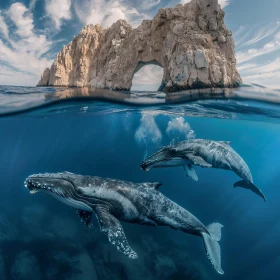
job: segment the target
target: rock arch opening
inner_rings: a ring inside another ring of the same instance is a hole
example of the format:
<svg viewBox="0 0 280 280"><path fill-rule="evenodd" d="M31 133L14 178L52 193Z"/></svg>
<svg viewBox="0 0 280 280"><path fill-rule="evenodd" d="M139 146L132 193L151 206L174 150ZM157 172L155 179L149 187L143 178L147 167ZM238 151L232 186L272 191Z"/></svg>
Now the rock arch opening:
<svg viewBox="0 0 280 280"><path fill-rule="evenodd" d="M131 90L134 91L157 91L160 87L162 83L164 71L162 65L155 60L148 62L139 62L134 72L134 74L132 82L132 86Z"/></svg>

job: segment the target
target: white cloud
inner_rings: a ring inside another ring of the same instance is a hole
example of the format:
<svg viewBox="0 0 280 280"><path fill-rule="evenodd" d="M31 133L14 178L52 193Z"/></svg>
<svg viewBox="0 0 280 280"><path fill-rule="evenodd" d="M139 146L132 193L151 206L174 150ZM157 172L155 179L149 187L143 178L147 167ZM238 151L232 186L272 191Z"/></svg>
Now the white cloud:
<svg viewBox="0 0 280 280"><path fill-rule="evenodd" d="M262 28L258 28L257 32L256 32L252 38L244 43L244 46L249 46L253 44L255 44L263 40L272 35L278 30L279 30L280 25L278 24L274 24L271 26L264 27ZM275 37L279 39L277 35Z"/></svg>
<svg viewBox="0 0 280 280"><path fill-rule="evenodd" d="M245 62L261 56L269 54L276 51L280 50L280 40L276 37L275 36L272 40L261 47L259 48L252 48L245 51L240 51L236 53L236 56L238 63L243 63Z"/></svg>
<svg viewBox="0 0 280 280"><path fill-rule="evenodd" d="M224 8L230 4L230 0L220 0L218 1L221 6L221 8Z"/></svg>
<svg viewBox="0 0 280 280"><path fill-rule="evenodd" d="M236 50L241 48L243 45L245 43L252 39L252 33L254 29L247 26L240 26L237 31L233 34L235 42L236 48Z"/></svg>
<svg viewBox="0 0 280 280"><path fill-rule="evenodd" d="M221 6L221 8L224 8L230 4L230 0L218 0L218 2ZM191 0L180 0L182 1L179 3L184 4L191 2Z"/></svg>
<svg viewBox="0 0 280 280"><path fill-rule="evenodd" d="M172 137L179 138L180 134L184 136L184 139L191 139L195 138L195 134L193 130L191 130L189 123L185 122L184 118L182 117L176 117L178 118L173 118L172 120L168 122L168 126L166 130L166 133Z"/></svg>
<svg viewBox="0 0 280 280"><path fill-rule="evenodd" d="M238 69L244 81L248 83L255 83L274 88L280 88L280 59L279 55L280 47L280 22L272 22L266 25L258 25L250 27L242 26L234 34L234 35L238 50L236 54Z"/></svg>
<svg viewBox="0 0 280 280"><path fill-rule="evenodd" d="M63 20L70 20L72 16L71 13L71 0L45 0L45 8L47 16L49 16L51 18L55 25L56 29L60 29L60 28L62 24Z"/></svg>
<svg viewBox="0 0 280 280"><path fill-rule="evenodd" d="M141 5L141 9L146 10L148 10L160 4L161 0L143 0Z"/></svg>
<svg viewBox="0 0 280 280"><path fill-rule="evenodd" d="M38 77L31 75L28 73L23 72L12 69L9 67L2 65L0 65L0 84L3 85L12 85L27 86L36 85L36 84L38 81Z"/></svg>
<svg viewBox="0 0 280 280"><path fill-rule="evenodd" d="M251 69L257 66L257 64L251 63L249 63L247 64L238 65L237 67L239 72L240 71L245 71L249 69Z"/></svg>
<svg viewBox="0 0 280 280"><path fill-rule="evenodd" d="M42 58L42 54L51 49L53 42L47 39L46 35L38 34L34 28L33 13L21 3L15 3L10 6L9 10L3 11L3 16L0 15L0 32L3 36L0 40L0 59L1 63L0 68L1 75L0 76L0 84L21 85L36 85L44 68L51 65L51 61L45 58Z"/></svg>
<svg viewBox="0 0 280 280"><path fill-rule="evenodd" d="M252 45L255 45L265 39L270 39L268 38L274 35L274 40L280 39L280 34L276 32L280 30L280 24L278 21L277 23L273 22L263 26L264 25L257 25L252 27L246 26L240 26L238 30L234 33L235 42L236 42L237 49L243 49Z"/></svg>
<svg viewBox="0 0 280 280"><path fill-rule="evenodd" d="M6 40L7 39L9 38L9 34L8 27L2 15L1 14L1 10L0 12L0 34L2 34Z"/></svg>
<svg viewBox="0 0 280 280"><path fill-rule="evenodd" d="M38 0L30 0L29 6L29 10L31 11L35 8L37 1Z"/></svg>
<svg viewBox="0 0 280 280"><path fill-rule="evenodd" d="M238 69L241 73L243 80L247 82L260 84L268 87L280 89L280 57L279 57L274 60L275 61L259 64L245 64L238 67Z"/></svg>
<svg viewBox="0 0 280 280"><path fill-rule="evenodd" d="M136 73L135 74L132 82L133 82L132 90L147 90L154 91L158 90L158 89L161 84L163 76L163 68L159 66L153 65L148 65L143 67Z"/></svg>
<svg viewBox="0 0 280 280"><path fill-rule="evenodd" d="M191 0L181 0L180 2L181 4L185 4L191 2Z"/></svg>
<svg viewBox="0 0 280 280"><path fill-rule="evenodd" d="M90 0L82 2L78 0L74 0L74 5L75 11L78 17L83 24L99 24L106 28L109 27L118 20L122 19L127 21L134 26L138 25L145 17L145 15L139 13L136 9L131 7L127 5L124 1L120 0L119 1L113 0L105 1L107 0Z"/></svg>
<svg viewBox="0 0 280 280"><path fill-rule="evenodd" d="M161 141L162 137L161 131L159 129L155 121L155 116L152 114L148 112L143 112L142 115L140 122L140 125L135 134L135 136L136 140L140 143L148 144L149 143L158 143Z"/></svg>
<svg viewBox="0 0 280 280"><path fill-rule="evenodd" d="M16 26L16 32L19 36L24 37L32 36L33 34L33 27L34 29L32 14L28 13L28 10L24 4L18 2L13 4L12 4L10 8L8 9L7 14Z"/></svg>
<svg viewBox="0 0 280 280"><path fill-rule="evenodd" d="M272 72L263 73L248 75L243 77L243 80L246 82L258 84L271 88L276 89L280 89L280 71L276 71Z"/></svg>
<svg viewBox="0 0 280 280"><path fill-rule="evenodd" d="M257 74L264 73L268 73L280 70L280 56L273 61L272 62L268 62L265 64L260 65L256 64L246 64L239 67L238 68L239 71L243 71L245 73L247 72L253 74L251 73Z"/></svg>

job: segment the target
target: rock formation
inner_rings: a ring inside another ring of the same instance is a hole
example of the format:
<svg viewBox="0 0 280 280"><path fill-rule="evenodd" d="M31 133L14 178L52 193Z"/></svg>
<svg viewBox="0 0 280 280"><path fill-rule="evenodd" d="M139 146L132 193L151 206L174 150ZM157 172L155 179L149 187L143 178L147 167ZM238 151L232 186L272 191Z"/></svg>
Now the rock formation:
<svg viewBox="0 0 280 280"><path fill-rule="evenodd" d="M42 277L40 268L38 260L35 255L28 251L22 251L16 255L14 263L11 270L11 274L12 278L10 279L23 280L32 279L41 280Z"/></svg>
<svg viewBox="0 0 280 280"><path fill-rule="evenodd" d="M125 21L119 20L108 29L104 29L98 25L88 25L57 55L50 69L45 69L38 86L61 86L80 87L91 86L97 88L122 89L127 90L131 88L134 74L145 65L154 64L161 66L165 71L160 89L166 92L185 89L219 87L234 87L239 85L242 81L236 67L236 61L234 53L234 42L231 33L224 24L224 14L217 0L194 0L184 5L178 5L172 8L160 9L158 13L153 20L144 20L138 28L134 29Z"/></svg>

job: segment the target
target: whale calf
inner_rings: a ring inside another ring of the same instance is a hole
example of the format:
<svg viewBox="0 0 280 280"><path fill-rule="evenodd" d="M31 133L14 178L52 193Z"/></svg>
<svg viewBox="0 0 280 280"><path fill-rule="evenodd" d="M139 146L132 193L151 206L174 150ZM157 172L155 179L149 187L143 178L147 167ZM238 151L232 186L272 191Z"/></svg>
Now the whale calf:
<svg viewBox="0 0 280 280"><path fill-rule="evenodd" d="M137 258L136 252L131 248L127 240L120 221L152 226L168 226L173 229L180 230L186 233L198 236L203 238L208 258L217 272L223 274L221 263L220 247L218 242L221 238L221 230L223 226L218 223L211 224L207 227L202 224L195 216L166 197L159 191L160 183L135 183L112 179L78 175L67 172L62 173L30 175L25 181L25 185L29 190L31 194L38 192L45 193L72 207L78 209L78 214L83 222L87 226L92 226L91 222L92 214L94 213L99 223L100 229L108 238L111 243L120 251L130 258L134 259Z"/></svg>
<svg viewBox="0 0 280 280"><path fill-rule="evenodd" d="M152 168L172 167L183 166L187 176L196 181L198 181L198 176L193 166L199 166L205 168L216 168L234 171L242 180L235 183L233 187L241 187L252 191L261 197L266 201L265 197L261 190L253 183L253 179L249 168L246 163L238 153L231 147L230 142L220 141L216 141L201 139L195 139L191 140L186 140L166 146L146 159L141 165L141 169L148 171Z"/></svg>

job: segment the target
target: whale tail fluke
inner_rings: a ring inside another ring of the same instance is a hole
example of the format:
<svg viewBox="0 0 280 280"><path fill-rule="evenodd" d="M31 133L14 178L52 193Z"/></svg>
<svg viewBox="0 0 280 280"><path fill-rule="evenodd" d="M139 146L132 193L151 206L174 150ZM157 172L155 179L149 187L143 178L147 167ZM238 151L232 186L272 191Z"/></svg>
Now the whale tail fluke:
<svg viewBox="0 0 280 280"><path fill-rule="evenodd" d="M244 180L240 180L242 181L239 181L234 184L234 188L239 187L243 188L248 189L260 196L260 197L264 199L265 203L266 201L266 199L264 195L260 189L255 185L251 182L247 182Z"/></svg>
<svg viewBox="0 0 280 280"><path fill-rule="evenodd" d="M218 223L214 223L207 226L207 227L209 234L204 232L202 234L207 255L211 263L215 269L219 274L224 274L224 272L221 266L221 255L220 246L218 242L219 241L221 240L221 230L224 226Z"/></svg>

